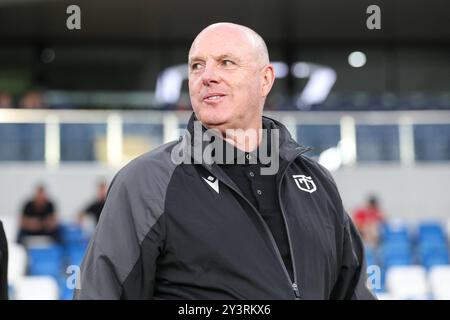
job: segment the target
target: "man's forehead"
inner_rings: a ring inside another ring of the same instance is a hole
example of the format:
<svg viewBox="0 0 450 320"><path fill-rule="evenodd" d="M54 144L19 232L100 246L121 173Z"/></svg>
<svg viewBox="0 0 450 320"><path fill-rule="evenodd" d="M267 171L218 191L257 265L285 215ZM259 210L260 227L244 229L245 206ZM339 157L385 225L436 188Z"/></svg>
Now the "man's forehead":
<svg viewBox="0 0 450 320"><path fill-rule="evenodd" d="M189 56L189 61L202 60L206 60L210 58L214 60L230 59L234 59L241 60L250 57L248 53L245 53L241 51L235 51L218 48L213 47L209 49L204 48L200 48L192 50Z"/></svg>
<svg viewBox="0 0 450 320"><path fill-rule="evenodd" d="M233 41L237 42L239 41L251 43L253 39L252 38L250 32L246 29L240 26L230 25L214 25L207 28L200 32L196 39L197 40L204 38L206 38L210 40L214 39L222 41Z"/></svg>
<svg viewBox="0 0 450 320"><path fill-rule="evenodd" d="M250 53L255 49L252 39L249 35L241 30L238 30L230 28L215 28L211 30L205 30L199 34L193 43L189 55L190 58L198 55L204 55L204 54L217 56L226 55L235 56Z"/></svg>

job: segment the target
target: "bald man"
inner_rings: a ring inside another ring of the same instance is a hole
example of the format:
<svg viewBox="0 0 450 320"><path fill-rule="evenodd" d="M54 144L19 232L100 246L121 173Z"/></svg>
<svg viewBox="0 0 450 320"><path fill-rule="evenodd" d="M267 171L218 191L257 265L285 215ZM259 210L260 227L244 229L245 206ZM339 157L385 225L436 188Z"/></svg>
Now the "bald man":
<svg viewBox="0 0 450 320"><path fill-rule="evenodd" d="M298 144L280 122L262 116L265 100L272 87L275 77L264 41L257 33L246 27L229 23L218 23L207 27L195 38L189 52L189 90L193 112L186 131L180 139L164 145L136 159L120 170L111 184L95 235L91 241L81 269L79 286L75 292L76 299L374 299L367 287L363 245L355 228L344 209L335 183L328 171L304 155L309 149Z"/></svg>

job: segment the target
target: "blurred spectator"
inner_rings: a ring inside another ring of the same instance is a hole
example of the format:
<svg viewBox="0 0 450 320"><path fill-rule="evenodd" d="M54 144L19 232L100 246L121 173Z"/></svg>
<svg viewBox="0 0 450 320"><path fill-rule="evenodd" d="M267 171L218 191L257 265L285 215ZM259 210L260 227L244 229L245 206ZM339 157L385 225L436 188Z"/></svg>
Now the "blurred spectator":
<svg viewBox="0 0 450 320"><path fill-rule="evenodd" d="M18 242L23 244L26 236L49 236L56 242L60 242L58 223L53 202L48 199L44 186L39 185L34 196L31 200L27 201L23 208L20 223L20 229L18 238Z"/></svg>
<svg viewBox="0 0 450 320"><path fill-rule="evenodd" d="M96 200L89 204L83 212L81 212L79 217L81 224L87 215L88 215L94 218L95 222L98 223L102 210L106 200L107 190L107 185L105 182L101 182L98 184L97 195Z"/></svg>
<svg viewBox="0 0 450 320"><path fill-rule="evenodd" d="M0 109L3 108L13 108L13 100L10 94L9 94L5 92L1 92L0 90Z"/></svg>
<svg viewBox="0 0 450 320"><path fill-rule="evenodd" d="M33 91L29 91L23 95L19 103L19 108L34 109L48 108L46 107L44 100L43 95L40 91L36 90L31 90Z"/></svg>
<svg viewBox="0 0 450 320"><path fill-rule="evenodd" d="M373 247L377 246L379 239L379 232L381 223L384 221L384 216L383 212L379 209L378 199L373 195L368 198L368 201L364 207L356 209L354 213L353 217L355 224L360 232L363 239L366 245Z"/></svg>
<svg viewBox="0 0 450 320"><path fill-rule="evenodd" d="M2 222L0 220L0 300L7 300L8 298L8 279L7 275L8 259L8 249L6 236L4 231Z"/></svg>

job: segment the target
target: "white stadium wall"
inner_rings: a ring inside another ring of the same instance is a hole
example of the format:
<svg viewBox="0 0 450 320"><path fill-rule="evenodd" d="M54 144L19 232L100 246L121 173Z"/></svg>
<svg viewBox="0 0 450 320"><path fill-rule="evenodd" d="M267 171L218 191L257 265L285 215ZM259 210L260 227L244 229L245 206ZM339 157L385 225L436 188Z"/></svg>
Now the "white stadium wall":
<svg viewBox="0 0 450 320"><path fill-rule="evenodd" d="M345 207L349 210L353 209L366 199L369 193L375 193L379 198L380 204L387 217L398 218L415 221L419 219L442 219L446 221L450 218L450 165L446 164L439 165L418 165L409 168L396 165L376 165L342 169L333 173L341 193Z"/></svg>
<svg viewBox="0 0 450 320"><path fill-rule="evenodd" d="M54 200L59 216L64 220L70 221L76 218L78 213L90 202L95 199L98 181L105 180L108 184L112 179L116 170L114 170L106 166L94 165L90 164L82 165L78 164L61 166L59 169L47 168L43 165L15 165L5 165L0 167L0 193L1 197L0 210L0 216L11 215L18 215L22 208L24 202L32 196L36 186L42 183L46 188L47 192L52 200Z"/></svg>
<svg viewBox="0 0 450 320"><path fill-rule="evenodd" d="M383 209L388 217L399 217L413 220L431 218L448 219L450 215L450 165L417 165L411 168L384 164L367 166L360 165L352 168L343 168L333 173L341 193L345 207L350 211L364 202L370 192L378 195ZM32 195L35 187L39 182L45 184L51 197L55 201L60 217L68 221L75 219L78 212L95 197L98 180L104 179L109 183L119 168L114 169L104 166L88 164L84 165L76 164L70 165L66 164L57 169L46 168L42 165L22 165L12 164L0 166L0 216L11 215L18 215L24 201Z"/></svg>

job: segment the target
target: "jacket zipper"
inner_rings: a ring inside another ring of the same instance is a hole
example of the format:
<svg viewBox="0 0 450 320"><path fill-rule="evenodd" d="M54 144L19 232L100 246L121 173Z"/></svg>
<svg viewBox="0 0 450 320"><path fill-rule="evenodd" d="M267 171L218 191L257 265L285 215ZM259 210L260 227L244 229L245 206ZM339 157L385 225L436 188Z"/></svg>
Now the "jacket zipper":
<svg viewBox="0 0 450 320"><path fill-rule="evenodd" d="M280 177L280 181L278 187L278 198L281 211L286 230L292 263L294 279L294 281L292 284L292 288L296 297L296 301L300 299L300 294L298 286L296 267L294 255L290 233L288 223L285 214L281 196L281 187L283 180L288 168L297 157L302 154L306 152L311 149L306 148L300 151L294 156L292 160L287 163Z"/></svg>
<svg viewBox="0 0 450 320"><path fill-rule="evenodd" d="M264 228L269 237L270 241L275 252L279 262L290 285L294 295L295 300L300 300L300 293L298 287L296 273L295 259L294 259L291 241L288 227L280 197L281 189L281 184L285 173L287 169L296 158L303 153L311 149L305 149L298 152L288 164L286 165L280 178L280 182L278 188L279 191L278 194L282 216L285 224L288 240L292 263L293 269L294 279L293 283L282 258L281 254L270 230L267 224L262 217L260 213L246 197L237 189L225 182L221 181L245 200L249 206L253 209ZM213 175L218 176L214 173L212 173L210 169L203 166Z"/></svg>
<svg viewBox="0 0 450 320"><path fill-rule="evenodd" d="M274 249L279 262L281 265L285 275L294 293L296 300L297 298L298 293L296 289L297 285L293 283L287 270L281 255L271 232L267 224L262 217L260 213L246 197L241 194L241 192L225 182L221 181L223 183L233 190L247 202L250 206L253 209L268 235L273 248Z"/></svg>

